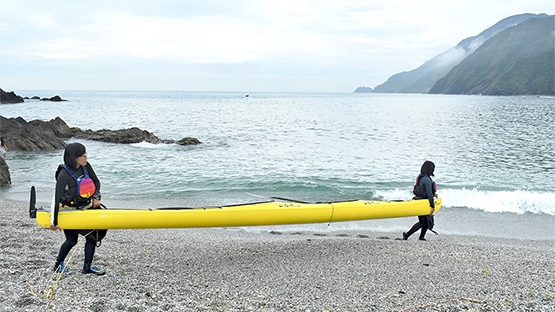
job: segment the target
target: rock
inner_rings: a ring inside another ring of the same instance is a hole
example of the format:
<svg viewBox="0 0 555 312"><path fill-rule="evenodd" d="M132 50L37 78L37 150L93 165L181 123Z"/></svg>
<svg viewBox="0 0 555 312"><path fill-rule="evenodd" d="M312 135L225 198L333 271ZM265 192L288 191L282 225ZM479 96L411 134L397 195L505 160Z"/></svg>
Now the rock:
<svg viewBox="0 0 555 312"><path fill-rule="evenodd" d="M0 156L0 187L7 186L11 185L11 179L9 171L9 168L5 161L3 157Z"/></svg>
<svg viewBox="0 0 555 312"><path fill-rule="evenodd" d="M11 151L20 150L27 151L48 150L63 149L66 145L64 139L71 138L76 138L99 141L114 143L139 143L144 141L154 144L164 143L171 144L177 143L174 140L162 140L150 132L135 127L127 129L115 130L106 130L106 129L95 131L89 129L84 131L77 127L69 127L59 116L47 122L39 120L35 120L28 122L21 117L13 118L6 118L0 115L0 136L4 137L7 145ZM10 185L11 181L9 169L3 158L0 156L0 186ZM186 137L177 142L180 145L196 145L201 143L198 139L190 137Z"/></svg>
<svg viewBox="0 0 555 312"><path fill-rule="evenodd" d="M356 93L372 93L373 91L374 90L370 87L360 86L362 87L357 87L355 91L353 92Z"/></svg>
<svg viewBox="0 0 555 312"><path fill-rule="evenodd" d="M11 92L6 92L1 89L0 90L0 103L7 104L20 103L24 102L24 99L20 96L16 95L13 91Z"/></svg>
<svg viewBox="0 0 555 312"><path fill-rule="evenodd" d="M194 145L201 144L201 143L198 139L190 137L185 137L177 142L177 144L182 145Z"/></svg>
<svg viewBox="0 0 555 312"><path fill-rule="evenodd" d="M20 117L14 118L6 118L0 115L0 135L4 137L6 143L11 151L20 150L27 151L48 150L52 150L64 148L66 144L63 139L58 136L51 125L47 122L37 120L29 122L29 123Z"/></svg>
<svg viewBox="0 0 555 312"><path fill-rule="evenodd" d="M148 131L133 127L133 128L117 130L110 130L104 129L96 131L90 130L78 132L77 128L74 129L74 137L84 139L107 142L112 143L139 143L145 141L149 143L156 144L163 142L156 136Z"/></svg>
<svg viewBox="0 0 555 312"><path fill-rule="evenodd" d="M83 131L79 128L70 128L60 117L56 117L56 118L49 121L48 123L51 128L57 137L64 138L69 138L74 137L77 133L81 133Z"/></svg>
<svg viewBox="0 0 555 312"><path fill-rule="evenodd" d="M0 133L5 139L11 150L24 150L28 151L39 150L47 150L60 149L65 147L64 139L75 138L114 143L121 143L125 144L145 142L156 144L164 143L166 144L193 145L202 144L198 139L190 137L186 137L177 142L173 140L162 140L150 132L135 127L127 129L115 130L110 130L104 129L96 131L90 130L83 130L77 127L69 127L61 118L57 117L47 122L36 120L27 122L21 117L8 119L0 115Z"/></svg>
<svg viewBox="0 0 555 312"><path fill-rule="evenodd" d="M192 145L203 144L198 139L190 137L185 137L178 141L172 140L161 140L161 143L168 144L176 144L185 146L186 145Z"/></svg>
<svg viewBox="0 0 555 312"><path fill-rule="evenodd" d="M44 101L56 101L54 102L68 101L66 100L61 98L61 97L57 95L55 96L54 96L50 98L42 98L39 100Z"/></svg>

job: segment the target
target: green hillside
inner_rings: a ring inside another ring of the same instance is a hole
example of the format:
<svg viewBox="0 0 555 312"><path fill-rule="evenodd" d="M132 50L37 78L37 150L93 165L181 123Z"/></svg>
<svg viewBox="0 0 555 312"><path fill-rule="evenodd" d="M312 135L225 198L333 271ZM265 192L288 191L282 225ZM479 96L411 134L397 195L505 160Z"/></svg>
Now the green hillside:
<svg viewBox="0 0 555 312"><path fill-rule="evenodd" d="M449 49L427 61L419 67L415 69L398 73L392 76L384 83L375 87L374 92L381 93L428 93L432 86L441 78L447 74L466 57L471 54L483 43L501 31L518 24L530 18L548 17L546 13L538 14L525 13L508 17L501 20L494 25L486 29L476 36L466 38L459 42L456 46Z"/></svg>
<svg viewBox="0 0 555 312"><path fill-rule="evenodd" d="M488 40L473 53L452 69L449 73L434 84L428 93L445 94L474 94L497 95L555 95L554 73L555 45L555 16L549 16L541 18L530 18L515 26L507 28Z"/></svg>

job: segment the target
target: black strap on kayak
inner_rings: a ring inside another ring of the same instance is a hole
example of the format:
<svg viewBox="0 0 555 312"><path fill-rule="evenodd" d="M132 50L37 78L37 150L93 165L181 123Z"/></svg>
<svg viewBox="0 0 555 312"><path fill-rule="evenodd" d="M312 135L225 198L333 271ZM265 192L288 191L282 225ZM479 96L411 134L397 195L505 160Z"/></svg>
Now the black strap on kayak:
<svg viewBox="0 0 555 312"><path fill-rule="evenodd" d="M332 207L332 211L329 222L328 221L328 226L330 226L333 219L334 213L334 207L333 203L330 203Z"/></svg>
<svg viewBox="0 0 555 312"><path fill-rule="evenodd" d="M280 197L271 197L269 198L280 200L292 202L306 204L312 204L312 203L304 201L297 200L291 199Z"/></svg>

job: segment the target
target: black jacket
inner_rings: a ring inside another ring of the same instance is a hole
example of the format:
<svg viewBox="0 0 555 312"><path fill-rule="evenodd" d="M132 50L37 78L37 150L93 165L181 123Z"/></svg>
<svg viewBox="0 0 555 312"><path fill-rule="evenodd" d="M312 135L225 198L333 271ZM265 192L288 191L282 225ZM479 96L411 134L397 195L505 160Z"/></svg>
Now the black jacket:
<svg viewBox="0 0 555 312"><path fill-rule="evenodd" d="M435 196L434 183L429 175L425 174L421 174L418 179L418 183L415 188L414 192L415 196L415 199L428 199L430 203L430 207L435 209L434 194Z"/></svg>
<svg viewBox="0 0 555 312"><path fill-rule="evenodd" d="M53 211L52 225L57 225L58 223L57 216L58 218L59 204L64 198L71 198L75 200L75 204L71 206L77 207L86 205L91 201L91 197L86 199L79 196L77 182L67 171L61 164L58 169ZM95 184L96 191L100 193L100 182L90 163L87 163L86 168L89 176ZM76 169L70 169L79 177L84 177L84 173L81 166Z"/></svg>

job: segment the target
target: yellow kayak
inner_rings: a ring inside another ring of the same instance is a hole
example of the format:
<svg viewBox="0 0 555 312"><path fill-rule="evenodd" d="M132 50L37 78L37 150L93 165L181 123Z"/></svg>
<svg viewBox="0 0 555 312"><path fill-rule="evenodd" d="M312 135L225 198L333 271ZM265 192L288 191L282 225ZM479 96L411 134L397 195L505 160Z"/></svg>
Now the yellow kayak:
<svg viewBox="0 0 555 312"><path fill-rule="evenodd" d="M429 214L430 208L428 199L424 200L390 201L357 200L353 201L315 203L275 201L217 207L195 208L120 209L98 209L59 211L58 222L62 229L127 229L225 227L250 226L313 223L323 223L416 216ZM36 209L33 203L30 208L31 217L35 216L39 225L48 228L50 224L50 210ZM442 199L435 199L436 213L441 207Z"/></svg>

